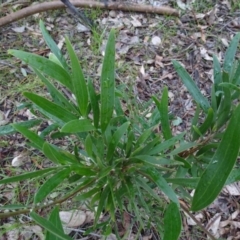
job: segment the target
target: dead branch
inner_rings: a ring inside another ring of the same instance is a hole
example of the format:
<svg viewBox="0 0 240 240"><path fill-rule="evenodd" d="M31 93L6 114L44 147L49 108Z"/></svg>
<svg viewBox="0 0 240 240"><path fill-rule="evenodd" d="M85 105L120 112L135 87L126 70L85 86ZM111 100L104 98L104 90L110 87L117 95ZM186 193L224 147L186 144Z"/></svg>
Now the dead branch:
<svg viewBox="0 0 240 240"><path fill-rule="evenodd" d="M134 12L151 13L169 15L179 16L179 12L175 9L168 7L155 7L147 5L128 4L124 3L116 3L110 2L107 7L106 7L104 3L94 1L84 0L72 0L71 2L74 6L78 7L89 8L98 8L103 9L105 8L111 10L118 10ZM47 2L41 3L34 5L29 6L15 12L7 15L1 18L0 19L0 27L1 27L16 21L34 14L51 10L55 10L63 8L65 8L65 5L60 1L53 1L51 2Z"/></svg>

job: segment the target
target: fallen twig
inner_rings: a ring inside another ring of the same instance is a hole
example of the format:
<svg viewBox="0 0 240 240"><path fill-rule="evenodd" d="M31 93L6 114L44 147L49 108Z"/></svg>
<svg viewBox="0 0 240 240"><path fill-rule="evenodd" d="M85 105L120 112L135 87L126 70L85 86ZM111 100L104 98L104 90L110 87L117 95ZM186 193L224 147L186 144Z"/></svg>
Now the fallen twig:
<svg viewBox="0 0 240 240"><path fill-rule="evenodd" d="M110 2L106 7L104 3L94 1L84 0L86 1L80 0L72 0L71 2L74 6L78 7L91 8L98 8L102 9L106 8L112 10L118 10L136 12L150 13L170 15L179 16L179 12L175 9L168 7L155 7L147 5L128 4L124 3L114 3ZM34 5L29 6L17 11L0 18L0 27L1 27L16 21L34 14L51 10L62 9L60 8L65 8L65 5L60 1L50 1L52 2L47 2L41 3Z"/></svg>

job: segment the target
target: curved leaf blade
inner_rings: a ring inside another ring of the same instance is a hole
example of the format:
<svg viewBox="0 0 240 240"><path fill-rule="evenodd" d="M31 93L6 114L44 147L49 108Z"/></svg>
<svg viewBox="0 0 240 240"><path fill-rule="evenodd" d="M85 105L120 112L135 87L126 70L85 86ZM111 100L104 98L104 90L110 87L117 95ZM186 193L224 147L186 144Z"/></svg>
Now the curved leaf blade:
<svg viewBox="0 0 240 240"><path fill-rule="evenodd" d="M198 184L194 195L191 209L194 211L197 211L202 209L209 205L218 195L222 189L225 183L233 168L239 152L240 144L240 109L240 105L238 105L233 114L230 120L226 130L220 143L211 161L201 177Z"/></svg>

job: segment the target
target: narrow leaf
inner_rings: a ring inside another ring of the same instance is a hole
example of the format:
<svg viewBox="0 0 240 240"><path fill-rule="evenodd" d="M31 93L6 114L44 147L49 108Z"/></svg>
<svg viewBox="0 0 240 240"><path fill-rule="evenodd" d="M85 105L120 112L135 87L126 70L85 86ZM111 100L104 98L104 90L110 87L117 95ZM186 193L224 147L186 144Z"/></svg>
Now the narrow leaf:
<svg viewBox="0 0 240 240"><path fill-rule="evenodd" d="M91 121L87 119L81 119L79 120L73 120L67 123L62 127L61 132L74 133L83 132L87 132L95 130L95 127L93 126Z"/></svg>
<svg viewBox="0 0 240 240"><path fill-rule="evenodd" d="M39 124L43 121L39 119L33 119L31 120L17 123L18 126L22 126L28 128L34 127L34 126ZM11 134L16 132L16 129L10 124L11 125L1 126L0 129L0 136Z"/></svg>
<svg viewBox="0 0 240 240"><path fill-rule="evenodd" d="M237 158L239 152L240 142L240 123L240 105L238 105L233 114L230 120L226 130L220 143L211 161L201 177L198 184L193 198L192 207L192 211L197 211L202 209L209 205L218 195L222 189L227 179L233 168Z"/></svg>
<svg viewBox="0 0 240 240"><path fill-rule="evenodd" d="M111 140L110 141L108 148L107 155L106 157L107 161L110 161L112 158L115 150L119 142L122 137L126 132L128 128L128 127L130 124L131 123L127 122L125 123L117 129L113 135Z"/></svg>
<svg viewBox="0 0 240 240"><path fill-rule="evenodd" d="M50 115L58 119L64 123L65 123L77 118L77 116L68 111L62 107L54 103L53 103L46 99L40 96L33 93L27 92L26 91L23 95L29 99L41 109L42 109L48 113Z"/></svg>
<svg viewBox="0 0 240 240"><path fill-rule="evenodd" d="M71 82L71 78L68 72L62 68L62 67L50 60L44 57L34 54L18 50L9 50L8 53L20 59L32 67L37 69L41 72L58 81L65 86L71 90L73 89Z"/></svg>
<svg viewBox="0 0 240 240"><path fill-rule="evenodd" d="M69 56L70 56L72 71L72 83L74 92L80 112L81 112L82 116L86 117L87 112L88 100L88 94L86 82L80 65L78 58L68 38L66 36L66 44Z"/></svg>
<svg viewBox="0 0 240 240"><path fill-rule="evenodd" d="M64 57L61 52L57 45L49 34L45 27L45 26L42 20L40 20L40 24L39 22L41 32L42 32L43 37L46 43L52 52L57 58L61 64L64 68L66 70L68 70L68 66L64 58Z"/></svg>
<svg viewBox="0 0 240 240"><path fill-rule="evenodd" d="M54 102L55 103L60 106L64 108L66 108L66 110L75 112L76 114L80 114L79 113L74 105L59 91L57 89L54 85L49 82L47 78L46 78L36 69L34 69L34 70L37 75L46 86Z"/></svg>
<svg viewBox="0 0 240 240"><path fill-rule="evenodd" d="M145 172L141 174L145 175L146 174L150 180L156 184L159 188L160 189L167 195L169 199L178 205L179 205L178 199L172 188L168 185L167 181L162 177L160 173L155 170L151 168L148 168L143 171Z"/></svg>
<svg viewBox="0 0 240 240"><path fill-rule="evenodd" d="M24 174L11 177L3 178L5 179L0 180L0 184L5 184L15 182L23 181L28 179L32 179L45 174L46 173L56 170L56 168L49 168L47 169L35 171L28 173L24 173Z"/></svg>
<svg viewBox="0 0 240 240"><path fill-rule="evenodd" d="M56 236L58 240L72 240L72 238L71 238L60 231L59 231L58 227L54 226L54 225L51 221L44 219L46 218L41 217L37 214L35 212L31 212L30 215L33 220L48 231L55 235Z"/></svg>
<svg viewBox="0 0 240 240"><path fill-rule="evenodd" d="M55 207L52 211L50 215L49 220L54 226L55 227L58 229L58 235L59 233L64 235L64 231L63 228L59 215L59 207ZM47 231L45 240L59 240L58 236L57 236L53 233L49 231Z"/></svg>
<svg viewBox="0 0 240 240"><path fill-rule="evenodd" d="M34 200L34 202L35 204L40 202L50 193L61 183L62 183L65 178L68 177L71 171L71 169L69 168L65 168L49 178L40 188L35 195Z"/></svg>
<svg viewBox="0 0 240 240"><path fill-rule="evenodd" d="M210 105L207 99L202 94L196 84L185 69L182 67L180 63L174 60L173 61L172 60L174 67L181 79L184 84L187 88L189 92L197 103L199 104L204 111L204 112L208 113L207 112L210 107Z"/></svg>
<svg viewBox="0 0 240 240"><path fill-rule="evenodd" d="M90 100L93 113L93 120L95 128L97 129L99 125L99 121L100 113L99 104L96 92L95 91L92 81L89 78L88 83L88 88Z"/></svg>
<svg viewBox="0 0 240 240"><path fill-rule="evenodd" d="M45 141L35 133L34 132L30 130L25 127L18 124L13 124L12 126L19 132L23 135L35 145L37 149L40 149L38 150L42 151L43 145Z"/></svg>
<svg viewBox="0 0 240 240"><path fill-rule="evenodd" d="M168 91L167 87L164 87L162 95L161 102L159 103L157 99L153 95L153 99L158 108L159 112L160 112L161 120L161 124L163 135L166 140L170 139L172 136L169 120L168 113Z"/></svg>
<svg viewBox="0 0 240 240"><path fill-rule="evenodd" d="M223 67L224 72L229 73L230 73L230 71L232 67L234 62L235 56L238 46L240 38L240 33L239 33L234 36L234 37L231 41L229 46L225 54L224 62Z"/></svg>
<svg viewBox="0 0 240 240"><path fill-rule="evenodd" d="M163 240L178 240L181 232L182 223L181 220L181 216L179 210L179 208L177 204L173 202L170 202L168 206L164 215L164 236Z"/></svg>
<svg viewBox="0 0 240 240"><path fill-rule="evenodd" d="M108 40L105 52L105 55L102 68L101 79L101 109L100 117L101 129L104 133L112 117L114 107L115 91L115 35L114 30L111 30Z"/></svg>

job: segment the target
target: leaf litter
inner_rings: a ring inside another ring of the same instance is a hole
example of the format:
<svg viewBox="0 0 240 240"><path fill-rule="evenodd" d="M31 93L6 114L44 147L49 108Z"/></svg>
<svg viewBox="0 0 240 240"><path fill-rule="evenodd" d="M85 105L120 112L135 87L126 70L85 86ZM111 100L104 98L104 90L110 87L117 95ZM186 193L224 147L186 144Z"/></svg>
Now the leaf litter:
<svg viewBox="0 0 240 240"><path fill-rule="evenodd" d="M98 16L96 20L102 29L106 29L105 34L98 39L93 39L89 32L82 26L76 23L66 11L47 12L38 14L18 22L13 23L0 30L0 46L1 50L0 57L0 121L2 126L10 122L18 122L31 118L31 114L25 109L17 111L16 104L24 100L21 94L25 87L43 94L45 90L39 80L35 79L33 85L30 84L32 78L31 71L25 63L10 59L6 51L11 48L18 48L48 57L49 50L45 45L38 26L38 22L40 18L44 20L48 30L61 48L65 51L63 41L66 33L70 38L80 59L84 56L83 65L86 75L94 79L97 86L101 67L99 63L100 56L95 53L104 49L108 31L112 26L119 31L116 43L116 63L117 69L116 76L118 83L132 84L135 96L139 104L144 104L154 94L159 95L164 86L168 86L170 111L175 117L172 127L175 134L189 129L190 121L194 114L195 107L192 99L174 71L171 60L175 59L179 61L191 75L205 96L209 97L213 77L212 66L212 58L215 54L219 61L223 60L225 51L231 39L240 28L240 7L237 0L230 1L226 0L217 2L199 1L187 1L177 0L177 6L183 11L180 18L146 14L121 12L104 10ZM240 216L238 208L240 199L240 187L238 182L225 187L220 195L208 208L194 215L216 238L220 237L226 239L240 239ZM8 166L13 164L18 171L34 168L40 168L49 164L45 162L40 165L36 159L36 155L24 155L25 140L17 133L12 136L0 137L0 164L4 175L9 175ZM193 226L192 220L183 221L184 229L181 239L203 239L203 234ZM175 1L132 0L132 2L151 4L155 6L165 5L172 6ZM12 8L16 10L22 5L10 0L10 6L4 7L1 16L7 14ZM28 159L18 163L13 163L16 152ZM131 219L126 214L122 229L124 235L126 226L131 226ZM144 239L157 239L155 232L141 234ZM32 231L31 239L42 239L39 230ZM14 222L12 218L2 223L6 230ZM2 199L8 199L11 186L1 194ZM91 224L92 218L88 222L80 224L80 229ZM11 238L23 236L20 230ZM136 225L129 237L134 237ZM21 218L22 223L27 223L28 219ZM74 237L78 237L82 235L76 231ZM238 51L236 59L240 59L240 52ZM43 123L42 130L49 124ZM26 195L20 197L26 202ZM0 206L4 205L4 201L0 200ZM65 141L59 143L68 146ZM89 238L98 239L97 235ZM84 62L89 66L84 67Z"/></svg>

